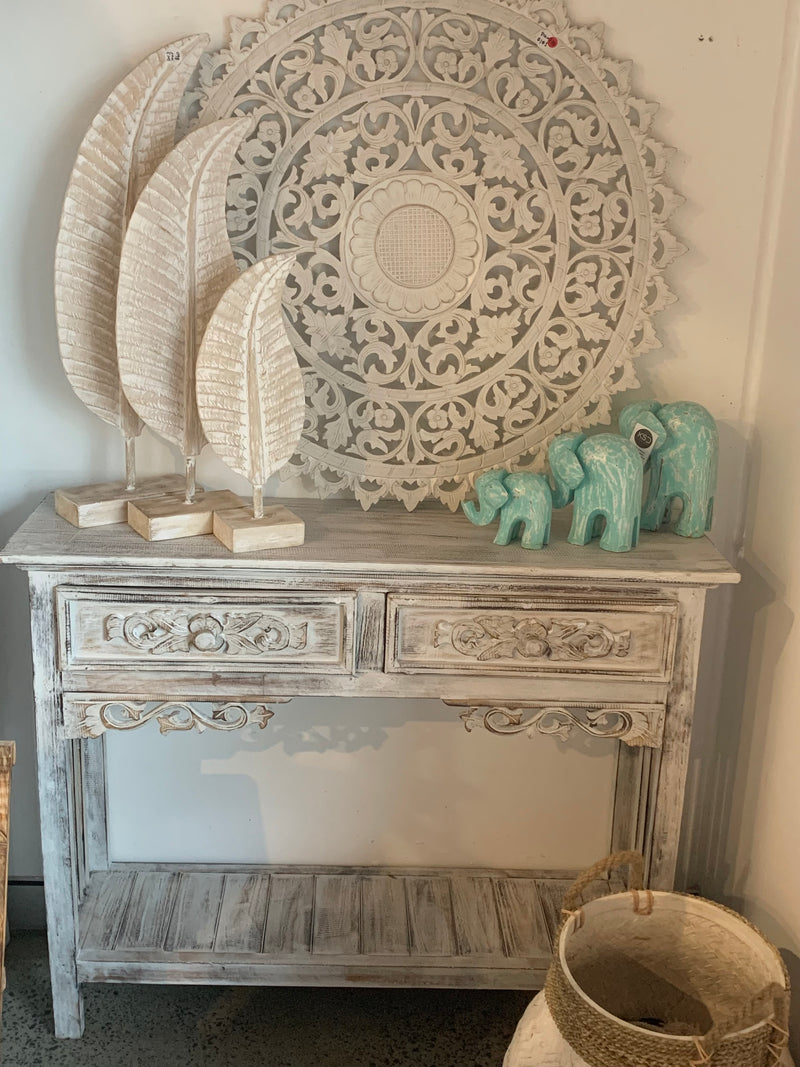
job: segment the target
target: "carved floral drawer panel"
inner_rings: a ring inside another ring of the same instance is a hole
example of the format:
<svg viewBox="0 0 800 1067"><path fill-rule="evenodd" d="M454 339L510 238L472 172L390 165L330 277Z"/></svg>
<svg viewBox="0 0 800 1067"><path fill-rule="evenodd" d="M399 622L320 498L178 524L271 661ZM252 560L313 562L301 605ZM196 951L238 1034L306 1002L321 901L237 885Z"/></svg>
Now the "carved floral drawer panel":
<svg viewBox="0 0 800 1067"><path fill-rule="evenodd" d="M323 671L327 673L352 673L352 639L355 610L355 594L308 594L236 593L232 596L196 593L181 597L159 589L131 599L119 590L57 589L57 603L60 661L62 669L133 663L142 668L163 669L165 665L178 664L183 668L216 669L227 661L238 670L257 669L284 670Z"/></svg>
<svg viewBox="0 0 800 1067"><path fill-rule="evenodd" d="M496 600L444 601L434 599L388 596L387 672L451 671L490 674L496 672L549 672L636 676L645 680L662 681L669 678L674 654L676 611L675 604L644 602L609 608L577 601L573 608L563 602L510 602L505 606Z"/></svg>

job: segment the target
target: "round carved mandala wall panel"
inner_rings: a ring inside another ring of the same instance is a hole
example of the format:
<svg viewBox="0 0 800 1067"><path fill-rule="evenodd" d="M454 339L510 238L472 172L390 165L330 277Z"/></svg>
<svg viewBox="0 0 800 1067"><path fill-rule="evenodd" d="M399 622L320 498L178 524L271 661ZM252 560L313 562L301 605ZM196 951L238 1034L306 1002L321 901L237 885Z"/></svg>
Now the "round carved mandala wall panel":
<svg viewBox="0 0 800 1067"><path fill-rule="evenodd" d="M388 495L412 507L430 495L456 508L479 472L494 466L533 466L554 433L609 420L611 395L636 383L631 359L658 344L650 318L672 299L660 273L682 249L665 227L678 199L663 181L667 151L648 133L656 108L630 95L629 66L604 56L600 28L574 26L559 0L449 0L448 4L362 0L277 0L261 20L234 19L230 46L205 59L194 101L203 123L233 114L253 116L253 132L242 145L229 188L228 224L235 255L242 268L273 251L292 250L298 257L283 302L306 383L307 418L301 447L286 471L310 474L323 496L349 487L365 507Z"/></svg>

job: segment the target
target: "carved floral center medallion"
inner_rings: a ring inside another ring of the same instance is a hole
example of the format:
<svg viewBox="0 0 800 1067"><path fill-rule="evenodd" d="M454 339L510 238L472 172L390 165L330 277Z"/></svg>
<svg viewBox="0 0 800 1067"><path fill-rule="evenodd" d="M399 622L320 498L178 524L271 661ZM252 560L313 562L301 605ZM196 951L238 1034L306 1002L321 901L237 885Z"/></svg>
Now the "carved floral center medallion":
<svg viewBox="0 0 800 1067"><path fill-rule="evenodd" d="M343 241L345 267L355 290L365 302L406 319L425 319L463 301L477 275L484 251L481 227L473 206L461 191L440 180L423 175L410 175L404 179L390 178L373 186L357 198L345 222Z"/></svg>
<svg viewBox="0 0 800 1067"><path fill-rule="evenodd" d="M409 205L397 209L380 221L375 238L375 250L378 266L393 281L406 288L418 288L438 283L452 263L455 241L453 232L445 217L433 209L422 205Z"/></svg>
<svg viewBox="0 0 800 1067"><path fill-rule="evenodd" d="M666 150L648 133L656 108L630 94L630 66L604 56L600 28L573 25L561 0L449 0L448 4L367 0L272 0L264 19L235 19L230 45L205 61L193 103L203 123L236 113L253 117L253 132L241 146L229 186L228 228L241 267L272 252L291 249L298 257L283 300L291 339L303 368L307 401L304 440L287 473L310 473L322 496L350 487L365 507L390 494L412 507L429 495L457 507L477 473L493 466L527 466L557 431L609 420L611 394L636 383L631 357L658 345L650 318L671 300L660 273L682 248L665 227L677 199L664 182Z"/></svg>

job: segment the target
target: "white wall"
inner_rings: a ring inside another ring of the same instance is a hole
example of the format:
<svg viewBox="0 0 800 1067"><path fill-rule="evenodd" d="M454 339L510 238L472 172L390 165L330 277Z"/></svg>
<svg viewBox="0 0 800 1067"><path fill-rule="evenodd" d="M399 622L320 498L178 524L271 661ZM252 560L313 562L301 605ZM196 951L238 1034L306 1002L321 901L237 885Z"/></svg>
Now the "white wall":
<svg viewBox="0 0 800 1067"><path fill-rule="evenodd" d="M764 281L760 302L763 337L760 366L748 411L752 435L741 586L734 603L723 696L726 719L732 727L732 737L718 746L732 786L721 819L722 852L716 872L720 892L761 927L782 949L795 989L800 982L800 858L800 796L797 759L800 748L800 631L796 622L800 607L800 483L796 461L800 450L800 423L796 406L800 393L798 282L800 278L800 215L796 192L800 184L800 1L791 0L772 166L774 193L771 229L762 266ZM800 1055L800 1017L796 1012L792 1022L795 1059Z"/></svg>
<svg viewBox="0 0 800 1067"><path fill-rule="evenodd" d="M220 833L239 851L255 847L252 826L230 841L241 812L236 795L262 798L253 816L276 834L257 838L270 854L325 845L310 828L304 789L316 789L319 802L328 803L333 782L343 827L353 818L358 834L339 834L325 857L345 861L354 850L359 859L400 859L423 853L432 862L450 839L459 855L541 856L541 862L582 862L604 848L611 770L603 758L587 762L587 776L561 774L575 757L543 738L535 755L544 778L534 782L526 746L505 747L499 761L487 750L483 768L474 761L486 738L466 749L457 722L444 734L440 710L407 706L408 726L394 704L373 707L371 722L387 734L376 751L369 743L350 753L341 743L308 757L262 739L161 738L153 733L114 739L110 748L120 774L111 798L113 811L139 810L143 783L172 811L186 812L192 797L178 785L197 785L198 761L211 789L223 777L237 780L216 815L222 831L207 823L206 847L213 853ZM654 132L678 149L670 174L687 201L674 226L691 250L672 270L672 283L681 300L659 319L665 349L640 361L643 390L664 400L690 398L706 404L721 423L723 452L715 539L731 554L744 464L742 401L751 349L751 326L773 108L782 45L783 2L761 5L756 22L746 0L572 0L571 9L577 21L607 21L610 53L635 59L635 92L663 103ZM118 438L82 408L59 371L52 307L51 264L60 204L76 146L97 108L121 75L151 48L189 31L207 29L220 43L224 14L257 14L262 0L73 0L68 6L30 0L5 13L7 48L1 76L7 80L2 136L4 162L0 172L0 312L4 390L0 450L4 465L0 499L0 534L9 534L39 498L54 487L116 476L120 468ZM40 871L34 791L33 752L24 578L7 569L0 573L2 592L0 659L0 733L18 740L19 760L15 781L12 874L24 878ZM438 821L425 823L411 810L405 823L392 811L391 841L370 853L373 837L365 809L391 773L399 805L408 755L414 782L424 782L432 805L431 767L442 773ZM571 856L541 824L552 818L561 797L571 802L574 781L598 796L597 821L572 842ZM714 691L723 613L718 596L707 660L706 699L694 766L700 767L714 735ZM168 832L152 821L144 845L133 820L115 815L115 845L121 853L170 851ZM176 469L172 453L151 438L141 451L146 469ZM450 798L466 791L478 818L463 841L463 814ZM301 708L315 730L334 720L330 707ZM199 473L210 485L227 483L221 466L206 458ZM480 816L482 789L504 830L498 846L493 820ZM510 794L505 768L514 763L520 773ZM124 760L117 748L126 741L141 759ZM542 781L552 786L550 807L541 804ZM269 783L280 782L279 805Z"/></svg>

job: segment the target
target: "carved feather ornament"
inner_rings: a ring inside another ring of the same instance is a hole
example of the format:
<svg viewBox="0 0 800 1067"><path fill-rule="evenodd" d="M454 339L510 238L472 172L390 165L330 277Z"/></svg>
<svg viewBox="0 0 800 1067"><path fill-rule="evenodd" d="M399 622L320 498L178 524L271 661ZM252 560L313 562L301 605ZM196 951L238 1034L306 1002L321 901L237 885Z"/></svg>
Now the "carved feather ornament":
<svg viewBox="0 0 800 1067"><path fill-rule="evenodd" d="M198 357L196 383L198 408L205 433L214 450L231 468L250 482L257 497L264 482L290 459L301 437L306 409L302 375L283 320L282 297L286 278L295 262L295 254L283 254L262 259L238 277L224 294L206 329Z"/></svg>
<svg viewBox="0 0 800 1067"><path fill-rule="evenodd" d="M117 359L116 330L118 274L124 235L138 196L155 169L174 144L176 119L185 86L210 38L195 34L167 45L147 57L112 92L93 121L80 146L64 200L55 256L55 300L59 346L64 369L75 393L92 412L119 429L129 444L128 482L133 480L131 440L141 432L142 422L129 403L121 387Z"/></svg>
<svg viewBox="0 0 800 1067"><path fill-rule="evenodd" d="M203 332L220 297L237 275L226 228L225 209L226 184L236 151L251 125L249 118L223 120L195 130L179 143L159 166L142 193L131 218L122 253L117 303L119 368L123 387L134 409L147 425L180 449L191 469L206 440L199 418L195 396L195 365Z"/></svg>

